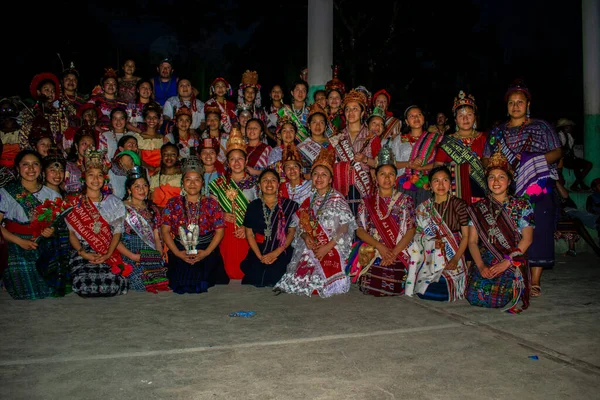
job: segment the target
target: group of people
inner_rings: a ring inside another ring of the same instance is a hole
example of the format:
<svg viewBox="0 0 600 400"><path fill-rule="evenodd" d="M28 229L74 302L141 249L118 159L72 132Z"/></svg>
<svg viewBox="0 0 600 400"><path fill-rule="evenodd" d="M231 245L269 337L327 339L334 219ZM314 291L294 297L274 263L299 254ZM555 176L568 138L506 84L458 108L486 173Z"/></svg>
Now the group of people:
<svg viewBox="0 0 600 400"><path fill-rule="evenodd" d="M189 80L172 76L172 63L166 59L158 65L158 78L134 80L135 64L127 59L121 79L110 68L87 100L76 92L78 72L72 67L62 72L62 83L51 73L37 74L30 87L37 106L14 113L10 99L0 101L3 152L0 189L0 223L5 247L2 278L3 286L14 299L35 299L76 293L84 297L113 296L132 290L156 292L200 293L233 280L259 287L271 287L274 292L326 297L348 292L354 284L364 293L376 296L406 295L441 301L468 300L470 304L517 312L528 307L530 298L541 295L541 271L554 264L555 189L562 152L560 139L550 123L530 117L531 93L521 80L512 83L504 99L510 119L487 132L476 130L477 108L474 97L460 91L452 104L456 132L426 131L423 109L411 104L400 119L388 110L392 98L384 88L372 94L365 86L347 90L336 73L310 106L307 101L308 85L303 79L292 84L290 104L284 103L281 86L272 87L270 104L262 108L257 72L244 72L236 104L230 99L232 86L223 78L215 78L210 87L211 98L202 103Z"/></svg>

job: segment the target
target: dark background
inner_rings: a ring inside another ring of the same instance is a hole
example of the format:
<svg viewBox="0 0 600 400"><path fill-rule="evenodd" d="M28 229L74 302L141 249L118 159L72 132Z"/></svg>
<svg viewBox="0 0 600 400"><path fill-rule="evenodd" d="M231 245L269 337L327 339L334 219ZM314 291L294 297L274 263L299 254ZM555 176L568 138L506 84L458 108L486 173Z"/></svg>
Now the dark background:
<svg viewBox="0 0 600 400"><path fill-rule="evenodd" d="M440 4L424 1L382 1L354 6L350 0L335 0L334 62L340 65L340 78L349 87L364 85L373 92L385 87L392 96L391 109L399 116L409 104L420 103L431 123L439 110L450 116L453 99L461 89L474 95L480 108L480 120L484 129L494 121L506 119L504 92L514 78L523 78L532 92L532 116L554 122L563 116L572 119L581 127L583 115L581 7L580 2L506 1L451 1ZM31 4L15 3L16 10L3 11L3 51L1 96L28 96L29 83L36 73L47 71L58 73L72 61L81 74L80 89L87 94L97 85L107 66L118 70L127 57L136 60L138 76L151 77L156 74L155 64L166 56L173 57L177 76L189 77L204 101L208 96L208 86L215 77L224 76L237 90L243 70L257 70L264 104L273 83L283 84L289 102L289 86L307 63L307 1L256 2L225 0L217 2L170 0L133 0L125 2L67 0L62 3Z"/></svg>

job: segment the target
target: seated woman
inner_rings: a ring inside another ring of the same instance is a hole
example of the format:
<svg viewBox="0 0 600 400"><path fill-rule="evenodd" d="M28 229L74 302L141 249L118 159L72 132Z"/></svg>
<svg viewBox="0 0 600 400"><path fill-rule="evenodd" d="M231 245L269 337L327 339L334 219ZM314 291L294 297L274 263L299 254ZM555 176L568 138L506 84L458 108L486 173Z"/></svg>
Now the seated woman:
<svg viewBox="0 0 600 400"><path fill-rule="evenodd" d="M453 301L464 298L466 283L467 268L464 255L468 245L469 229L469 220L466 201L450 193L451 182L452 178L450 170L444 166L432 168L428 177L433 193L433 197L421 203L417 208L416 218L417 226L417 233L409 252L411 258L406 285L406 294L410 296L416 294L423 299L443 301Z"/></svg>
<svg viewBox="0 0 600 400"><path fill-rule="evenodd" d="M356 233L360 241L355 244L356 252L352 252L357 263L348 262L356 268L348 275L357 277L359 289L364 293L379 296L400 295L404 293L404 287L409 260L407 249L415 234L415 225L414 204L412 199L396 190L395 186L396 176L395 158L391 149L386 146L381 149L378 155L378 165L375 172L378 187L377 192L362 199L359 205L357 219L359 226Z"/></svg>
<svg viewBox="0 0 600 400"><path fill-rule="evenodd" d="M309 296L316 294L323 298L350 291L351 282L344 272L345 261L350 253L356 225L352 212L345 198L331 187L335 157L333 150L324 148L313 164L311 174L315 190L311 196L304 201L295 215L291 225L297 228L293 243L294 253L286 273L276 285L274 291L292 293Z"/></svg>
<svg viewBox="0 0 600 400"><path fill-rule="evenodd" d="M486 170L486 178L491 195L470 206L467 210L471 219L469 230L469 250L476 266L470 269L466 297L470 304L484 307L497 308L508 307L504 310L513 313L528 309L531 285L526 252L532 242L534 225L532 205L526 200L509 195L509 186L512 180L512 168L501 152L496 152L489 160ZM523 304L522 309L518 309L519 299Z"/></svg>
<svg viewBox="0 0 600 400"><path fill-rule="evenodd" d="M179 161L179 149L174 143L166 143L161 148L161 166L158 173L150 176L150 193L149 197L156 206L160 209L164 208L169 200L174 197L179 196L181 189L181 181L182 179Z"/></svg>
<svg viewBox="0 0 600 400"><path fill-rule="evenodd" d="M279 196L286 198L301 204L310 196L312 189L311 179L305 180L302 173L303 167L302 159L295 145L292 144L285 147L282 157L282 166L286 177L285 181L280 183L279 188Z"/></svg>
<svg viewBox="0 0 600 400"><path fill-rule="evenodd" d="M19 178L15 181L0 189L0 227L2 235L8 244L8 264L3 273L2 278L4 286L13 299L38 299L50 296L53 292L36 268L36 262L39 258L38 245L33 236L33 230L30 225L37 206L41 205L46 199L55 200L61 195L41 184L40 179L42 164L41 156L35 150L21 150L15 158L15 165L17 169ZM52 228L48 228L41 233L46 238L50 237L54 232Z"/></svg>
<svg viewBox="0 0 600 400"><path fill-rule="evenodd" d="M202 195L204 170L200 161L192 151L182 167L182 184L185 194L172 198L167 204L163 211L161 232L163 240L169 249L168 258L168 269L169 285L173 292L180 294L207 292L209 287L214 285L214 277L219 269L223 269L223 262L218 247L223 238L225 225L222 212L216 200L211 197Z"/></svg>
<svg viewBox="0 0 600 400"><path fill-rule="evenodd" d="M293 248L289 247L293 239L296 228L290 226L293 215L299 207L297 202L285 198L279 197L277 192L280 178L275 170L270 168L262 171L259 177L259 186L262 194L259 199L252 201L248 206L244 221L246 235L250 248L246 257L242 262L240 267L244 274L241 284L250 284L258 287L273 286L279 281L285 272L293 253Z"/></svg>
<svg viewBox="0 0 600 400"><path fill-rule="evenodd" d="M108 176L108 167L104 152L87 149L84 158L84 170L85 182L83 192L74 201L74 206L71 212L67 215L66 220L70 233L69 240L75 251L71 257L71 276L73 277L72 288L74 292L83 297L108 297L128 293L128 280L126 276L131 273L132 266L125 263L117 249L123 229L123 222L126 215L126 211L122 201L110 193L107 186Z"/></svg>
<svg viewBox="0 0 600 400"><path fill-rule="evenodd" d="M117 248L122 255L125 262L133 265L133 271L129 276L130 288L137 291L146 291L156 293L160 291L168 291L167 269L164 264L162 256L163 248L159 230L161 223L161 217L160 212L156 206L147 202L149 184L144 169L138 165L128 171L126 181L124 186L127 194L123 202L126 209L126 213L123 236Z"/></svg>

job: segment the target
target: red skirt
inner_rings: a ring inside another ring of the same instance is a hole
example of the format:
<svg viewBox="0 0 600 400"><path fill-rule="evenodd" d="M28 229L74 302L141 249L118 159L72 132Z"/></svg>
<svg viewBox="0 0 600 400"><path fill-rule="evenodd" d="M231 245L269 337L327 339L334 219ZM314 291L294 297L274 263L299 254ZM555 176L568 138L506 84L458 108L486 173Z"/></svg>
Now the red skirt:
<svg viewBox="0 0 600 400"><path fill-rule="evenodd" d="M234 235L235 228L233 223L225 221L226 228L224 236L219 246L224 263L225 270L230 279L238 280L243 278L244 274L240 267L241 262L246 258L249 250L249 244L245 238L241 239L236 238Z"/></svg>

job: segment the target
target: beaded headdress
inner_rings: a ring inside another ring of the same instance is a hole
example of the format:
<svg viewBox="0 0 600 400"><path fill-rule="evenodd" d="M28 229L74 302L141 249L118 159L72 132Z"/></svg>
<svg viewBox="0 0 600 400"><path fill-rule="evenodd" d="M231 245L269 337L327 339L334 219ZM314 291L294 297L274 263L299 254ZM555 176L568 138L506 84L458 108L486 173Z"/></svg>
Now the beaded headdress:
<svg viewBox="0 0 600 400"><path fill-rule="evenodd" d="M276 134L279 138L284 125L289 124L290 124L295 127L296 132L297 130L297 126L293 119L289 116L286 114L278 118L276 130Z"/></svg>
<svg viewBox="0 0 600 400"><path fill-rule="evenodd" d="M529 90L522 79L515 79L511 84L507 90L507 91L504 98L505 102L507 102L510 95L515 92L520 92L522 93L526 96L527 100L531 100L531 95Z"/></svg>
<svg viewBox="0 0 600 400"><path fill-rule="evenodd" d="M468 95L463 91L461 90L458 94L458 96L454 98L454 103L452 108L452 112L456 115L456 110L461 107L464 106L471 106L475 112L477 110L477 106L476 105L474 96L470 94Z"/></svg>
<svg viewBox="0 0 600 400"><path fill-rule="evenodd" d="M486 173L488 173L492 170L496 169L500 169L512 175L513 175L513 169L505 155L502 153L500 144L499 143L496 150L489 159L486 169Z"/></svg>
<svg viewBox="0 0 600 400"><path fill-rule="evenodd" d="M224 78L222 77L218 77L214 79L210 86L210 95L213 96L214 96L215 92L214 88L217 82L222 82L226 84L228 95L231 96L232 94L232 88L228 81Z"/></svg>
<svg viewBox="0 0 600 400"><path fill-rule="evenodd" d="M246 111L251 114L252 114L252 106L242 102L243 103L238 103L236 107L236 114L239 118L240 114Z"/></svg>
<svg viewBox="0 0 600 400"><path fill-rule="evenodd" d="M255 71L246 70L242 75L242 79L238 91L238 103L244 103L244 96L243 98L244 88L251 87L255 88L256 94L254 105L257 109L261 107L261 99L260 90L261 86L258 82L258 73Z"/></svg>
<svg viewBox="0 0 600 400"><path fill-rule="evenodd" d="M218 138L208 137L203 139L202 139L198 147L198 152L200 152L204 149L214 149L218 154L220 145Z"/></svg>
<svg viewBox="0 0 600 400"><path fill-rule="evenodd" d="M106 79L113 78L116 80L118 79L118 75L116 70L115 70L111 67L107 68L105 68L105 72L101 80L102 85Z"/></svg>
<svg viewBox="0 0 600 400"><path fill-rule="evenodd" d="M303 169L303 160L295 144L289 144L284 147L281 161L284 165L288 162L294 162L298 164Z"/></svg>
<svg viewBox="0 0 600 400"><path fill-rule="evenodd" d="M45 168L56 168L61 167L66 170L66 160L59 149L55 147L53 147L48 151L48 155L42 159Z"/></svg>
<svg viewBox="0 0 600 400"><path fill-rule="evenodd" d="M83 166L85 171L93 168L97 168L102 170L104 174L106 174L111 165L110 162L106 161L105 154L106 156L106 150L97 150L89 148L85 151L83 162Z"/></svg>
<svg viewBox="0 0 600 400"><path fill-rule="evenodd" d="M242 134L238 128L234 127L231 131L228 139L226 145L226 154L233 150L239 150L247 154L246 147L246 142L242 135Z"/></svg>
<svg viewBox="0 0 600 400"><path fill-rule="evenodd" d="M327 121L327 114L326 110L318 103L316 102L311 105L309 109L309 113L307 118L307 122L310 123L310 121L313 115L318 114L322 114L325 118Z"/></svg>
<svg viewBox="0 0 600 400"><path fill-rule="evenodd" d="M342 109L343 107L344 109L346 105L351 102L357 102L362 106L363 110L366 110L367 102L367 98L366 96L363 92L353 89L345 95L343 99Z"/></svg>
<svg viewBox="0 0 600 400"><path fill-rule="evenodd" d="M333 167L335 163L335 154L332 147L322 148L313 163L311 170L311 174L318 165L324 167L330 171L332 177L333 175Z"/></svg>
<svg viewBox="0 0 600 400"><path fill-rule="evenodd" d="M326 83L325 87L327 95L332 91L334 90L338 91L341 95L342 96L344 96L345 92L345 86L343 82L338 78L339 68L339 66L335 65L336 66L332 66L333 72L333 76L331 80Z"/></svg>
<svg viewBox="0 0 600 400"><path fill-rule="evenodd" d="M140 166L136 165L127 171L127 179L133 179L146 178L146 172L144 168Z"/></svg>
<svg viewBox="0 0 600 400"><path fill-rule="evenodd" d="M181 106L183 107L178 108L175 115L175 119L176 119L183 115L186 115L192 118L192 112L190 108L186 106Z"/></svg>
<svg viewBox="0 0 600 400"><path fill-rule="evenodd" d="M365 110L368 110L370 107L372 100L372 95L370 91L364 86L359 86L354 89L357 91L364 94L366 100L365 103Z"/></svg>
<svg viewBox="0 0 600 400"><path fill-rule="evenodd" d="M379 107L375 107L372 111L368 119L369 120L374 117L380 117L385 123L386 117L385 111L381 108Z"/></svg>
<svg viewBox="0 0 600 400"><path fill-rule="evenodd" d="M203 177L204 175L204 167L202 162L194 151L190 151L189 157L183 159L181 168L182 176L190 172L196 172Z"/></svg>
<svg viewBox="0 0 600 400"><path fill-rule="evenodd" d="M59 79L52 73L48 72L45 72L35 75L30 84L30 93L35 100L39 100L39 97L37 93L38 87L43 81L49 80L53 82L55 86L56 93L59 93L60 89L61 89Z"/></svg>
<svg viewBox="0 0 600 400"><path fill-rule="evenodd" d="M380 150L377 156L377 165L378 167L384 165L389 165L395 168L396 168L395 157L393 152L391 148L387 144L380 149Z"/></svg>
<svg viewBox="0 0 600 400"><path fill-rule="evenodd" d="M75 67L75 66L73 62L71 62L69 67L64 69L63 68L62 75L63 79L67 74L72 74L76 76L79 80L80 74L79 76L79 72Z"/></svg>
<svg viewBox="0 0 600 400"><path fill-rule="evenodd" d="M215 105L210 105L206 106L205 104L204 111L205 116L212 113L213 114L217 114L219 117L220 119L221 115L221 111L219 107Z"/></svg>

